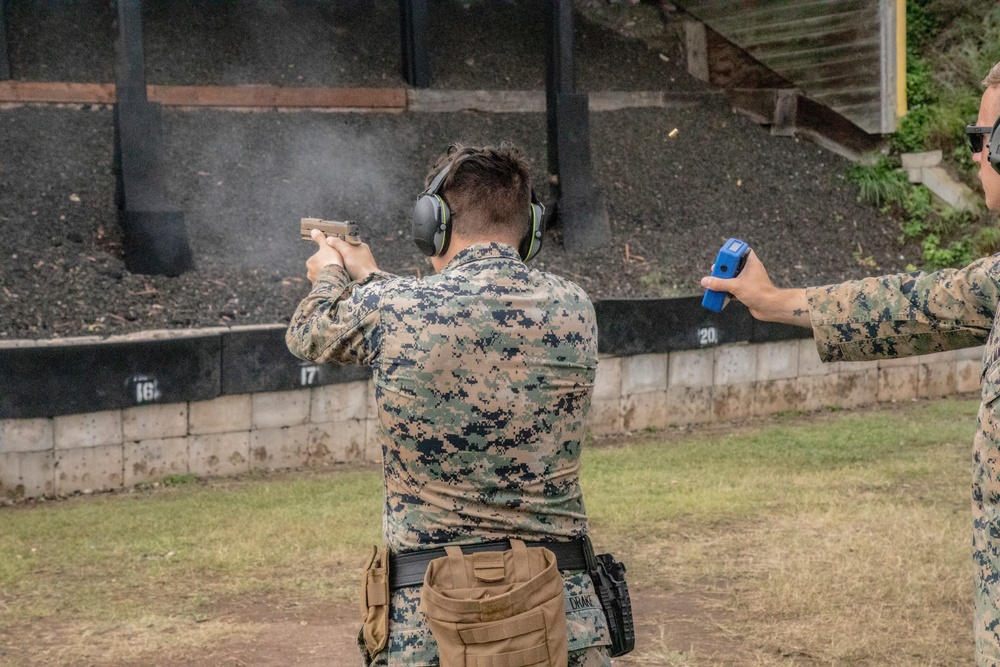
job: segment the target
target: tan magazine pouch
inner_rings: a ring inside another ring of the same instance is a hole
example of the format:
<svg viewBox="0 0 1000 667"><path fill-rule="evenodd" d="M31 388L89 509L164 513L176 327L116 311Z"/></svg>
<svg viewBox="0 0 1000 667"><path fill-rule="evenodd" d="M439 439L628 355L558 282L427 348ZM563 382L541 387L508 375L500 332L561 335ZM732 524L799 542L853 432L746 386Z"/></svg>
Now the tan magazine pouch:
<svg viewBox="0 0 1000 667"><path fill-rule="evenodd" d="M481 552L465 555L455 546L446 547L447 556L431 561L426 572L420 605L438 645L441 667L566 667L568 662L568 644L563 579L557 568L556 557L550 550L540 547L527 548L521 540L511 540L511 549L500 552Z"/></svg>
<svg viewBox="0 0 1000 667"><path fill-rule="evenodd" d="M368 652L372 657L386 646L388 638L389 602L389 582L388 549L383 549L380 554L378 548L373 545L364 567L360 595L360 607L363 619L362 636Z"/></svg>

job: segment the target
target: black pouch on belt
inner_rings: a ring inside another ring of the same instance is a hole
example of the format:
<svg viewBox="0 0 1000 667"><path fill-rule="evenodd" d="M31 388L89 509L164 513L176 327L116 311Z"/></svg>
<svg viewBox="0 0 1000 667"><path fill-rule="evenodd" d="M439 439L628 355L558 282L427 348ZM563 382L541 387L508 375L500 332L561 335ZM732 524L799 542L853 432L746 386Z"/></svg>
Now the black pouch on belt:
<svg viewBox="0 0 1000 667"><path fill-rule="evenodd" d="M611 657L618 657L633 651L635 642L635 635L631 604L625 576L626 569L625 565L615 560L612 554L595 555L588 536L586 540L586 550L589 572L607 619L612 642L610 649Z"/></svg>

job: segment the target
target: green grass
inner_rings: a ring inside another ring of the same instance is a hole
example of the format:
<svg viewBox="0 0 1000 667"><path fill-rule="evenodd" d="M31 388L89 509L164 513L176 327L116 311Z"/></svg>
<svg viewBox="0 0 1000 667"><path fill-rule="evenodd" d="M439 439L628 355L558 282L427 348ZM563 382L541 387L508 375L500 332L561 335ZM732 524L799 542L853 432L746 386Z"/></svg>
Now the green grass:
<svg viewBox="0 0 1000 667"><path fill-rule="evenodd" d="M781 655L802 649L819 664L899 665L968 663L971 657L971 565L969 553L969 455L977 405L969 400L905 404L874 412L795 414L742 428L715 427L687 434L667 431L586 449L582 481L594 540L626 561L646 643L634 656L640 665L795 665ZM303 605L334 599L353 609L358 561L365 545L379 541L382 486L379 470L349 468L331 472L188 483L137 493L96 496L0 509L0 665L4 665L4 645L17 665L61 664L52 655L72 655L115 665L153 654L193 655L225 640L254 637L258 624L228 620L224 610L246 600L275 599ZM697 600L689 621L718 651L698 650L670 644L675 627L658 616L657 601L681 593Z"/></svg>

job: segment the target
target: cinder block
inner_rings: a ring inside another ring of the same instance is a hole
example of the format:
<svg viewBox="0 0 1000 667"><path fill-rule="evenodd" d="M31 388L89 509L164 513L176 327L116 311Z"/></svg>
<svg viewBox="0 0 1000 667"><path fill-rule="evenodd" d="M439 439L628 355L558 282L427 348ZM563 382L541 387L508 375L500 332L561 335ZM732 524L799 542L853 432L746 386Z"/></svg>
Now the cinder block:
<svg viewBox="0 0 1000 667"><path fill-rule="evenodd" d="M189 436L188 463L189 472L202 476L225 476L249 472L249 431L238 431L227 433L218 433Z"/></svg>
<svg viewBox="0 0 1000 667"><path fill-rule="evenodd" d="M958 357L958 350L949 350L918 356L916 357L921 362L919 363L929 364L954 363Z"/></svg>
<svg viewBox="0 0 1000 667"><path fill-rule="evenodd" d="M250 432L250 470L271 470L302 467L306 464L309 428L307 424L255 430Z"/></svg>
<svg viewBox="0 0 1000 667"><path fill-rule="evenodd" d="M985 346L980 346L960 349L955 351L956 360L977 360L981 364L984 358L985 350Z"/></svg>
<svg viewBox="0 0 1000 667"><path fill-rule="evenodd" d="M862 372L878 368L878 359L861 361L853 361L831 362L827 364L833 373L848 374Z"/></svg>
<svg viewBox="0 0 1000 667"><path fill-rule="evenodd" d="M713 384L715 360L715 352L713 348L699 350L679 351L670 353L668 367L668 387L709 387Z"/></svg>
<svg viewBox="0 0 1000 667"><path fill-rule="evenodd" d="M621 360L621 393L623 397L646 392L665 392L667 385L668 354L645 354L626 357Z"/></svg>
<svg viewBox="0 0 1000 667"><path fill-rule="evenodd" d="M590 433L596 436L615 435L623 432L621 408L621 401L618 397L614 398L592 400L591 407L587 417L587 427Z"/></svg>
<svg viewBox="0 0 1000 667"><path fill-rule="evenodd" d="M119 444L56 450L55 469L55 488L57 494L65 494L77 491L109 489L121 487L123 478L123 446Z"/></svg>
<svg viewBox="0 0 1000 667"><path fill-rule="evenodd" d="M123 446L123 485L127 487L146 482L158 481L169 475L188 473L189 450L188 452L188 437L156 438L133 442L126 441Z"/></svg>
<svg viewBox="0 0 1000 667"><path fill-rule="evenodd" d="M837 373L839 400L833 404L845 408L850 408L873 405L877 402L878 379L878 370L876 366L870 366L868 370L851 373Z"/></svg>
<svg viewBox="0 0 1000 667"><path fill-rule="evenodd" d="M939 398L954 395L956 390L955 362L945 362L939 363L921 363L918 367L918 375L917 396L921 398Z"/></svg>
<svg viewBox="0 0 1000 667"><path fill-rule="evenodd" d="M804 398L803 410L808 411L814 411L831 406L840 405L840 398L839 394L840 388L838 374L827 374L825 375L817 375L799 376L798 381L799 387Z"/></svg>
<svg viewBox="0 0 1000 667"><path fill-rule="evenodd" d="M312 466L323 465L339 462L364 460L366 439L366 420L347 420L343 421L315 423L309 425L309 429L306 465Z"/></svg>
<svg viewBox="0 0 1000 667"><path fill-rule="evenodd" d="M667 391L665 390L653 392L634 393L622 399L622 426L625 431L636 431L649 428L665 428L668 423L667 400ZM665 369L664 367L664 383L665 381Z"/></svg>
<svg viewBox="0 0 1000 667"><path fill-rule="evenodd" d="M309 419L311 399L311 389L293 391L260 393L252 395L251 401L252 425L254 429L271 429L280 427L301 425L307 423Z"/></svg>
<svg viewBox="0 0 1000 667"><path fill-rule="evenodd" d="M367 397L366 418L371 419L377 419L378 413L377 399L376 395L374 379L368 381Z"/></svg>
<svg viewBox="0 0 1000 667"><path fill-rule="evenodd" d="M46 451L54 448L54 427L51 419L41 418L39 419L24 419L0 420L0 454L18 452Z"/></svg>
<svg viewBox="0 0 1000 667"><path fill-rule="evenodd" d="M113 445L121 446L123 441L122 414L120 410L113 410L55 417L53 421L54 426L55 446L56 450L83 448ZM116 486L122 482L120 477Z"/></svg>
<svg viewBox="0 0 1000 667"><path fill-rule="evenodd" d="M714 386L741 384L755 382L757 375L757 352L756 347L745 344L733 344L715 348L715 362L713 382Z"/></svg>
<svg viewBox="0 0 1000 667"><path fill-rule="evenodd" d="M909 400L917 397L918 375L918 365L909 365L907 366L892 366L879 368L878 373L877 400L881 402L892 402Z"/></svg>
<svg viewBox="0 0 1000 667"><path fill-rule="evenodd" d="M801 377L810 376L820 376L829 374L833 372L833 364L823 362L820 357L815 340L811 339L799 339L798 375Z"/></svg>
<svg viewBox="0 0 1000 667"><path fill-rule="evenodd" d="M363 420L367 418L368 394L369 380L315 387L312 391L310 417L310 421L315 423L326 422L338 422L350 420Z"/></svg>
<svg viewBox="0 0 1000 667"><path fill-rule="evenodd" d="M205 401L191 402L189 408L189 424L188 433L192 435L200 435L241 431L249 431L251 427L251 394L224 396Z"/></svg>
<svg viewBox="0 0 1000 667"><path fill-rule="evenodd" d="M175 403L173 404L156 404L133 407L123 410L122 415L123 439L127 442L179 437L187 435L188 421L188 403Z"/></svg>
<svg viewBox="0 0 1000 667"><path fill-rule="evenodd" d="M915 169L919 169L938 166L942 159L942 150L934 150L932 151L901 154L902 168L908 170Z"/></svg>
<svg viewBox="0 0 1000 667"><path fill-rule="evenodd" d="M737 384L716 385L713 389L713 420L728 421L747 418L753 415L755 409L754 405L756 389L756 382L745 382Z"/></svg>
<svg viewBox="0 0 1000 667"><path fill-rule="evenodd" d="M878 368L885 368L908 367L910 366L915 367L920 364L920 357L916 356L905 356L878 360Z"/></svg>
<svg viewBox="0 0 1000 667"><path fill-rule="evenodd" d="M982 370L982 363L981 359L976 358L958 359L955 366L956 384L956 391L959 393L977 393L981 391L982 384L981 380Z"/></svg>
<svg viewBox="0 0 1000 667"><path fill-rule="evenodd" d="M602 355L598 360L593 396L594 400L612 399L617 400L622 396L622 358Z"/></svg>
<svg viewBox="0 0 1000 667"><path fill-rule="evenodd" d="M806 403L805 391L798 379L792 378L776 379L761 381L756 384L756 391L754 401L754 415L769 415L789 411L804 411Z"/></svg>
<svg viewBox="0 0 1000 667"><path fill-rule="evenodd" d="M54 494L55 488L55 452L50 449L46 451L32 451L0 453L0 496L13 499L35 497Z"/></svg>
<svg viewBox="0 0 1000 667"><path fill-rule="evenodd" d="M379 421L375 419L370 419L365 422L366 429L364 459L370 462L382 463L383 455L381 431L381 425Z"/></svg>
<svg viewBox="0 0 1000 667"><path fill-rule="evenodd" d="M756 380L765 381L794 378L798 375L799 351L799 340L758 344L756 348L757 356L757 369Z"/></svg>
<svg viewBox="0 0 1000 667"><path fill-rule="evenodd" d="M713 417L713 389L709 386L689 387L683 386L669 387L666 396L667 406L666 425L682 425L703 423L711 421Z"/></svg>

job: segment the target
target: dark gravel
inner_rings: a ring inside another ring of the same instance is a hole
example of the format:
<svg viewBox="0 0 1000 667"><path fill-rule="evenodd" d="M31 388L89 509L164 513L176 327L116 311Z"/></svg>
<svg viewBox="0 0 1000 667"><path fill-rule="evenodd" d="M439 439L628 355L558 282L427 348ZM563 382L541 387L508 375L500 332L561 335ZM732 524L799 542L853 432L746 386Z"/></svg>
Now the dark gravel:
<svg viewBox="0 0 1000 667"><path fill-rule="evenodd" d="M285 322L308 289L304 266L312 245L298 240L297 219L305 215L357 219L382 268L401 273L427 272L430 266L408 239L409 209L429 162L453 139L474 144L511 140L521 145L537 165L537 189L548 202L545 115L464 113L351 114L164 110L170 202L185 212L197 269L177 278L133 275L124 270L114 212L110 108L23 107L0 109L0 336L10 339L121 333L146 329ZM585 254L566 254L554 229L536 265L578 281L595 299L694 294L720 243L730 236L745 238L756 249L780 285L817 284L901 269L916 257L898 244L898 224L855 200L855 188L843 180L847 161L805 140L776 138L744 117L733 114L721 97L708 96L696 106L593 113L590 120L595 181L606 197L614 237L608 248ZM349 86L398 86L398 20L395 3L238 3L167 3L147 2L148 81L167 84L255 83ZM432 2L434 88L542 89L544 27L540 11L510 3L481 3L470 11L452 3ZM617 6L583 2L577 22L578 82L584 90L705 90L684 71L678 20L649 5ZM24 80L111 81L111 44L106 57L88 57L93 45L72 42L75 31L92 31L110 16L104 2L93 2L66 9L73 25L60 21L56 11L14 3L9 16L13 75ZM36 36L53 31L54 45Z"/></svg>

